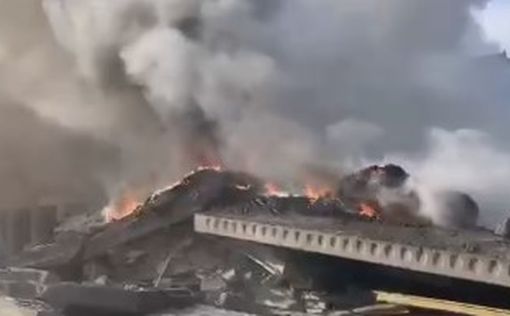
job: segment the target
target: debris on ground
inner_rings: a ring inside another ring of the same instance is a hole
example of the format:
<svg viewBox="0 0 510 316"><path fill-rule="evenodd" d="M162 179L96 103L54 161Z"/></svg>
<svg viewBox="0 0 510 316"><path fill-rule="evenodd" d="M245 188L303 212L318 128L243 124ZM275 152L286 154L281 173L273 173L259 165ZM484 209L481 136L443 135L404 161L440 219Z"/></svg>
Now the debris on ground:
<svg viewBox="0 0 510 316"><path fill-rule="evenodd" d="M67 219L57 228L52 242L29 247L6 262L13 267L0 270L0 293L4 295L0 302L0 315L69 316L96 315L147 315L160 316L183 315L194 310L197 315L209 315L210 306L215 306L214 315L221 315L223 310L262 315L398 315L408 313L415 315L407 305L393 302L378 303L372 289L356 288L355 284L344 284L343 289L333 292L320 287L311 268L304 268L285 250L198 235L193 232L193 215L199 212L213 212L220 209L238 214L270 214L280 216L295 216L308 219L315 217L364 222L380 221L382 229L395 215L396 223L405 222L410 230L432 225L412 211L420 202L414 192L405 191L398 204L384 205L377 200L380 187L388 189L400 188L409 176L402 168L392 165L382 167L371 167L346 177L340 183L336 194L325 197L293 196L268 196L263 182L245 173L206 169L199 170L189 175L176 185L155 193L124 217L107 221L101 212L81 214ZM449 194L453 205L472 210L471 215L462 226L472 226L477 207L467 194ZM366 216L357 208L364 203L368 213L373 208L375 217ZM500 235L507 236L509 230L507 221Z"/></svg>
<svg viewBox="0 0 510 316"><path fill-rule="evenodd" d="M495 234L508 239L509 237L510 239L510 216L506 218L505 218L496 228L494 232Z"/></svg>

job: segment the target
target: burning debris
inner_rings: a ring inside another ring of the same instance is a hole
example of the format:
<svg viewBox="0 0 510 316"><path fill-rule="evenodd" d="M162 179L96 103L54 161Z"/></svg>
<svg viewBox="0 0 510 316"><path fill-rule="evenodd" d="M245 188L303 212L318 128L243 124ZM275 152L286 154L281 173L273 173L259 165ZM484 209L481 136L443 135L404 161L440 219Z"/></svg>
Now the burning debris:
<svg viewBox="0 0 510 316"><path fill-rule="evenodd" d="M29 298L41 299L67 315L80 315L86 313L136 315L159 311L169 307L188 306L199 302L226 308L263 314L284 314L294 311L321 313L334 309L353 308L375 304L374 298L366 291L354 301L343 294L343 300L314 289L316 281L304 280L300 274L309 269L300 267L283 251L223 240L214 240L193 233L193 215L198 212L220 212L280 217L304 216L343 219L347 222L377 222L373 225L433 225L419 213L420 195L408 187L409 175L399 166L387 165L370 167L344 177L331 186L303 185L304 193L297 195L287 193L282 189L246 173L223 170L219 168L201 168L191 173L174 185L154 193L141 204L125 197L105 208L106 216L100 224L96 216L81 215L69 219L57 229L54 243L29 249L9 261L11 265L25 268L49 270L59 276L59 281L38 284ZM475 202L466 194L455 192L444 192L451 213L444 214L453 226L474 227L478 210Z"/></svg>
<svg viewBox="0 0 510 316"><path fill-rule="evenodd" d="M443 226L452 227L474 228L477 223L479 209L477 203L467 194L455 191L439 191L433 197L437 202L436 206L441 212L439 220L435 221L422 211L425 197L420 193L420 188L410 181L410 175L400 166L390 164L383 166L371 166L341 179L337 195L343 201L350 207L358 210L361 214L370 218L391 222L405 224L430 225L437 222Z"/></svg>
<svg viewBox="0 0 510 316"><path fill-rule="evenodd" d="M140 1L4 0L0 22L1 112L2 200L39 202L59 193L76 196L90 195L85 201L103 201L105 191L120 191L101 212L67 219L51 234L57 220L56 215L42 225L28 218L42 213L22 212L1 222L10 257L4 263L22 270L0 270L0 289L13 296L46 301L48 313L140 315L198 302L268 314L312 313L361 314L389 312L376 304L371 291L344 290L341 300L319 284L339 274L365 276L367 271L335 266L327 276L313 274L325 265L298 267L303 255L289 259L289 249L257 248L251 245L194 234L193 220L197 213L229 212L245 218L254 214L272 221L297 217L306 222L341 223L333 229L345 229L360 223L379 236L386 236L391 227L406 228L414 242L437 238L432 231L448 231L464 244L461 232L477 230L478 204L464 192L427 190L398 165L372 166L346 176L309 168L303 180L286 186L271 180L296 177L306 162L342 163L365 158L366 146L373 147L374 155L392 154L419 142L425 130L430 134L430 147L414 167L438 162L465 174L492 163L501 166L495 174L474 173L469 192L483 182L481 197L506 196L504 186L510 171L506 149L494 147L508 132L505 108L508 62L506 54L471 63L464 49L485 50L472 16L487 0L437 1L392 0L386 7L369 0L326 1L254 0L224 1L156 0ZM143 186L134 183L157 183L199 164L223 166L224 161L235 168L270 177L271 182L246 173L205 167L186 176L183 180L148 197ZM459 261L473 273L509 271L507 264L487 263L448 257L448 262L437 262L436 253L424 259L453 270ZM368 253L379 251L376 244L346 241ZM432 126L471 127L477 130L437 131ZM510 225L507 220L496 233L508 238ZM316 243L331 248L336 236ZM409 252L401 248L394 255L407 260ZM355 288L359 282L353 279L338 283ZM475 253L484 244L464 245ZM413 166L413 159L394 158ZM496 139L493 145L481 132ZM500 249L508 249L502 237ZM230 230L227 220L220 227ZM27 15L33 23L22 23Z"/></svg>
<svg viewBox="0 0 510 316"><path fill-rule="evenodd" d="M200 210L204 210L209 208L213 205L228 204L232 204L263 192L263 188L261 182L253 176L240 172L222 171L220 167L201 167L186 176L181 181L174 184L168 188L158 191L153 194L143 203L134 202L130 204L131 208L126 211L123 204L114 203L105 209L106 217L109 218L119 219L136 217L140 214L146 212L159 213L167 213L175 210L182 206L186 208L193 206ZM123 214L123 216L116 216L113 214Z"/></svg>
<svg viewBox="0 0 510 316"><path fill-rule="evenodd" d="M389 165L385 166L372 166L355 173L347 176L341 179L337 194L349 205L360 210L360 212L374 218L390 217L398 212L405 212L409 214L413 213L417 214L419 206L418 198L411 192L405 192L404 189L409 176L402 168L394 165ZM394 197L394 203L386 201L384 197L385 193Z"/></svg>

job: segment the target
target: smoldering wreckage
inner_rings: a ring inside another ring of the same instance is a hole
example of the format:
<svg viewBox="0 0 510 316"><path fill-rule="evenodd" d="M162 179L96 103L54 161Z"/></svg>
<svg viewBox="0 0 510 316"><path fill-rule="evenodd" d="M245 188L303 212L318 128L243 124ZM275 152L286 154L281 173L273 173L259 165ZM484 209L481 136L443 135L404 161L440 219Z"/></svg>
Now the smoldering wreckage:
<svg viewBox="0 0 510 316"><path fill-rule="evenodd" d="M5 259L0 275L1 291L10 298L4 301L22 310L29 311L28 315L164 315L199 304L263 315L386 315L409 314L413 315L452 314L396 304L383 303L375 290L387 289L413 294L435 294L447 299L449 290L435 291L438 285L454 284L458 289L458 297L469 303L469 296L462 296L462 282L454 279L446 281L425 275L418 276L386 267L348 260L337 260L330 257L193 232L193 217L197 214L226 214L239 217L254 216L263 217L270 223L283 219L308 222L319 218L333 224L338 231L361 223L367 226L368 236L375 231L391 241L407 238L426 243L429 239L445 248L456 246L436 236L443 234L463 240L461 247L468 252L505 256L487 248L481 241L467 242L461 235L484 230L476 226L478 206L469 195L459 192L442 192L446 202L445 227L439 227L416 211L421 203L419 195L412 190L403 190L409 176L401 167L394 165L370 167L341 178L332 189L306 187L302 195L287 194L249 174L212 168L201 168L183 178L181 182L153 194L144 202L134 207L132 203L117 203L117 208L106 209L110 218L106 221L103 213L95 212L72 216L61 222L53 231L50 243L35 245ZM475 303L480 300L497 301L499 290L484 291L484 284L464 292L474 291ZM508 250L508 224L497 230L502 237L487 231L482 232ZM394 192L391 203L380 198L383 191ZM398 227L407 229L413 235L406 237L398 233Z"/></svg>
<svg viewBox="0 0 510 316"><path fill-rule="evenodd" d="M20 142L18 137L44 134L45 129L28 129L34 122L17 119L18 111L3 118L17 130L5 129L8 161L35 155L35 169L20 163L24 175L40 169L59 170L63 160L74 161L87 150L73 150L82 145L59 128L79 122L79 133L105 140L90 164L101 161L98 173L123 163L103 163L113 147L128 156L126 166L114 172L130 174L114 183L154 181L144 179L157 172L157 183L169 172L168 150L187 163L176 170L213 162L224 140L230 161L246 162L253 154L266 155L281 163L274 165L266 159L253 159L265 167L239 168L265 174L262 169L282 168L296 153L272 149L294 139L310 139L288 147L314 151L317 138L295 125L322 126L332 149L350 150L351 141L336 136L360 134L360 144L388 130L379 147L390 150L394 136L405 135L404 145L418 140L409 134L435 126L468 126L506 137L506 85L508 57L506 53L467 62L456 46L478 30L472 18L472 10L486 1L432 1L390 1L386 9L372 1L345 1L345 6L360 2L359 10L338 10L337 1L114 1L43 1L23 1L0 1L5 17L1 28L2 90L9 98L55 124L36 145L10 153ZM0 262L0 316L36 315L43 316L177 315L204 306L259 315L453 315L504 315L510 308L510 219L493 232L477 226L479 211L476 201L464 192L444 191L425 196L409 174L398 165L372 166L344 176L312 169L308 178L295 188L241 172L210 167L198 169L171 187L155 192L141 201L127 193L106 207L60 214L60 205L41 205L2 212L0 220L1 257ZM54 133L65 134L60 142L73 154L46 167L39 162L64 154L54 144ZM217 137L216 125L247 136L233 139ZM247 152L245 144L274 135L275 142L263 142ZM322 150L295 163L320 162ZM69 163L68 168L88 173L88 165ZM46 143L50 144L46 159L37 156ZM11 191L25 192L26 178ZM96 181L84 181L85 193L94 187ZM265 135L259 133L268 126L276 126ZM51 182L53 177L39 176L37 180ZM20 179L16 172L4 182ZM135 170L140 165L151 165L147 170ZM431 199L436 213L429 213ZM149 156L162 158L144 161Z"/></svg>

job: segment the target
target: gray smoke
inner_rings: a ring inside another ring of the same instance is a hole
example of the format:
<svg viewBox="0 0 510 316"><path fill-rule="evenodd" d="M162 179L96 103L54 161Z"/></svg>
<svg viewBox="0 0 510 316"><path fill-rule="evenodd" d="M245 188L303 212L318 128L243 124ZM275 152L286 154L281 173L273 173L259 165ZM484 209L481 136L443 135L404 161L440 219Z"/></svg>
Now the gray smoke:
<svg viewBox="0 0 510 316"><path fill-rule="evenodd" d="M486 41L471 12L482 9L487 0L385 0L126 0L122 1L78 0L44 0L44 15L38 0L4 0L0 16L5 27L0 29L0 63L8 83L1 93L33 112L34 116L66 134L72 132L103 144L116 153L88 164L101 175L101 183L111 196L128 187L141 187L143 192L171 182L190 168L202 163L223 163L229 167L247 170L268 178L289 180L299 174L303 166L311 164L344 170L358 167L366 163L393 160L404 165L419 183L434 190L446 185L450 189L467 191L480 201L488 223L494 221L510 203L505 200L503 180L510 175L508 144L504 141L508 131L508 85L510 81L510 62L501 56L480 57L480 53L495 52L494 46ZM11 10L33 13L36 27L25 27ZM98 150L93 143L89 152Z"/></svg>
<svg viewBox="0 0 510 316"><path fill-rule="evenodd" d="M61 107L63 116L75 110L64 106L83 95L64 70L72 65L62 55L52 39L45 16L36 1L1 1L0 6L0 211L48 203L96 203L105 198L102 188L103 174L116 168L111 159L118 154L115 148L99 139L63 128L53 120L42 116L51 103ZM81 105L86 103L86 98L83 98Z"/></svg>

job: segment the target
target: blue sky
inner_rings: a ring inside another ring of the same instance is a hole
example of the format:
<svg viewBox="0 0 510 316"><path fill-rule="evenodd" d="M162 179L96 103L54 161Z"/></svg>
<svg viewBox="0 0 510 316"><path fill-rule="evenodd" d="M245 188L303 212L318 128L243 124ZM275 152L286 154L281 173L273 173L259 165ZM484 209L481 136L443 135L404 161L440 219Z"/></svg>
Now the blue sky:
<svg viewBox="0 0 510 316"><path fill-rule="evenodd" d="M510 0L492 0L484 10L476 14L477 19L482 26L485 34L488 39L499 43L502 49L506 49L510 53Z"/></svg>

